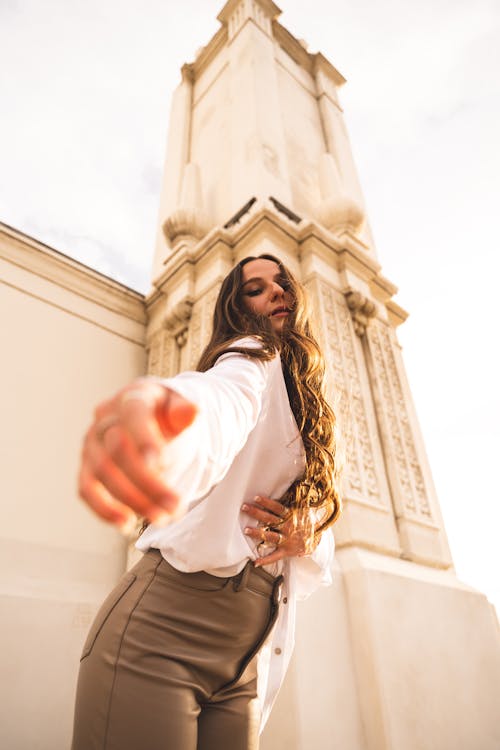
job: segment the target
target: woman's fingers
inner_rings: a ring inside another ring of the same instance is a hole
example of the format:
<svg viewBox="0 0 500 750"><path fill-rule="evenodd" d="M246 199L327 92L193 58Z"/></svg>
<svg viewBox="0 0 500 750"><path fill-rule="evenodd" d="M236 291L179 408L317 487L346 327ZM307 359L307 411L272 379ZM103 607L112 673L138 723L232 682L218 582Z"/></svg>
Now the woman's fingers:
<svg viewBox="0 0 500 750"><path fill-rule="evenodd" d="M139 515L144 516L151 520L165 521L166 511L175 510L179 499L156 476L145 469L144 459L136 450L126 432L119 425L113 425L107 431L102 440L90 440L87 448L85 466L88 473L101 484L109 496L116 499ZM127 472L122 471L121 466L126 466Z"/></svg>
<svg viewBox="0 0 500 750"><path fill-rule="evenodd" d="M275 500L264 496L256 496L254 504L246 503L241 507L243 511L260 522L269 525L280 525L288 518L289 514L287 507Z"/></svg>
<svg viewBox="0 0 500 750"><path fill-rule="evenodd" d="M79 473L78 488L80 497L88 504L91 509L103 519L120 527L123 528L135 521L135 514L131 510L121 503L113 499L103 486L91 475L83 469Z"/></svg>
<svg viewBox="0 0 500 750"><path fill-rule="evenodd" d="M255 504L272 513L278 516L282 519L286 519L289 514L289 509L284 505L278 501L262 495L255 496Z"/></svg>
<svg viewBox="0 0 500 750"><path fill-rule="evenodd" d="M310 523L297 523L292 517L290 509L278 501L261 495L256 497L254 503L244 503L242 509L245 513L258 521L259 525L244 528L244 533L259 543L264 543L274 547L270 554L259 557L253 564L257 567L270 564L288 557L302 556L313 551L318 541L312 537L312 527Z"/></svg>
<svg viewBox="0 0 500 750"><path fill-rule="evenodd" d="M264 565L267 565L278 562L280 560L284 559L290 555L284 548L279 548L265 556L257 558L254 562L254 567L260 567Z"/></svg>
<svg viewBox="0 0 500 750"><path fill-rule="evenodd" d="M277 516L266 511L265 511L258 507L253 505L244 504L241 509L248 515L257 520L261 523L272 526L281 523L281 519Z"/></svg>
<svg viewBox="0 0 500 750"><path fill-rule="evenodd" d="M94 421L86 436L84 444L79 484L80 497L102 518L118 525L129 523L132 511L153 521L163 521L176 510L179 498L162 473L161 457L167 443L192 422L196 414L196 407L178 394L158 384L144 379L121 391L113 398L100 404L95 411Z"/></svg>
<svg viewBox="0 0 500 750"><path fill-rule="evenodd" d="M280 532L265 528L265 527L257 526L259 527L247 527L244 531L245 535L257 540L261 543L265 543L278 546L283 542L284 538Z"/></svg>

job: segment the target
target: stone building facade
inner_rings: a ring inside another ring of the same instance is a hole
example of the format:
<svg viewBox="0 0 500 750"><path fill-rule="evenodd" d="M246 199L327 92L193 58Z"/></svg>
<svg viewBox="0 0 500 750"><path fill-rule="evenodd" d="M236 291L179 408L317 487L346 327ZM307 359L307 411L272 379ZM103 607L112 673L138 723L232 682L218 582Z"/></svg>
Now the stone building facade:
<svg viewBox="0 0 500 750"><path fill-rule="evenodd" d="M497 620L486 597L457 580L404 368L396 331L408 314L393 300L397 288L381 273L338 96L345 79L322 54L312 54L279 23L279 8L270 0L229 0L219 14L220 29L183 72L173 99L151 289L145 298L3 225L0 229L0 246L9 325L4 351L8 353L7 392L18 391L20 400L6 403L8 438L2 451L8 465L6 495L17 499L7 510L2 591L8 616L2 620L8 646L3 725L12 749L66 747L79 648L96 606L126 564L126 542L72 501L80 438L95 402L138 374L168 375L193 367L209 335L212 308L222 278L239 258L268 251L282 258L310 290L319 335L328 359L331 394L341 428L345 457L344 486L345 511L335 527L337 549L334 586L315 595L300 607L296 651L288 677L263 738L262 750L495 750L500 744L497 700L500 678ZM33 721L24 722L25 705L33 705Z"/></svg>

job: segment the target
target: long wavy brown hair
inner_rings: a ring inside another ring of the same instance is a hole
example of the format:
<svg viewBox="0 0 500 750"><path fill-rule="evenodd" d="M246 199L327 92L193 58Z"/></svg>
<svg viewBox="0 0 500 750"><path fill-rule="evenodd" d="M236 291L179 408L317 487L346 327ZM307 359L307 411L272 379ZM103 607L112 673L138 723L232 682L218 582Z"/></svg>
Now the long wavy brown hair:
<svg viewBox="0 0 500 750"><path fill-rule="evenodd" d="M211 339L202 354L197 366L198 371L207 371L223 352L234 351L262 360L269 360L279 352L291 408L297 423L305 449L305 470L302 476L293 483L280 500L291 509L295 523L310 529L311 540L335 522L341 511L341 500L338 492L339 478L336 457L335 416L324 395L325 379L325 361L311 328L310 313L305 290L281 261L273 255L265 254L256 257L246 257L236 265L223 281L215 306ZM292 293L294 300L293 311L287 316L281 333L274 332L269 317L249 313L244 308L241 297L243 278L242 269L249 261L263 259L276 263L280 272L280 286ZM261 348L248 348L236 345L237 340L250 335L261 343Z"/></svg>

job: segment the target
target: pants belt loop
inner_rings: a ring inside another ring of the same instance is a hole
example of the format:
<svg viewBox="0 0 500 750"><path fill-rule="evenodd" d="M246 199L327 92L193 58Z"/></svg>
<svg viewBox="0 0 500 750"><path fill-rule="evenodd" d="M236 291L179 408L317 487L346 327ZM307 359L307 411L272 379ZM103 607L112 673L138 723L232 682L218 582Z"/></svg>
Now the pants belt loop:
<svg viewBox="0 0 500 750"><path fill-rule="evenodd" d="M250 559L242 570L238 575L234 577L233 582L233 587L235 592L241 591L242 589L246 587L251 568L252 563Z"/></svg>

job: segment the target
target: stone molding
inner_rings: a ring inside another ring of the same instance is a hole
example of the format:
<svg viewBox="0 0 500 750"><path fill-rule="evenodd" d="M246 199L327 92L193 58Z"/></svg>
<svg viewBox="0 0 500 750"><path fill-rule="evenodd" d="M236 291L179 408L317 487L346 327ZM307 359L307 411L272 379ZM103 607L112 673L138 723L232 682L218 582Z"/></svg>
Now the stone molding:
<svg viewBox="0 0 500 750"><path fill-rule="evenodd" d="M115 313L142 324L146 323L145 300L143 295L96 271L41 242L7 225L0 223L0 257L42 278Z"/></svg>
<svg viewBox="0 0 500 750"><path fill-rule="evenodd" d="M264 237L281 235L285 241L297 243L300 254L311 242L315 242L337 271L351 271L362 281L367 283L374 297L384 309L391 307L391 312L401 323L408 314L389 298L397 291L397 287L380 274L380 265L376 259L367 253L367 248L357 237L345 232L340 235L330 231L314 220L303 220L298 223L292 221L267 202L257 204L234 225L227 229L219 226L212 229L198 242L185 243L170 254L164 262L162 272L154 281L153 295L169 284L169 280L186 264L196 264L217 245L223 245L231 256L235 247L244 239L255 233L259 233Z"/></svg>

